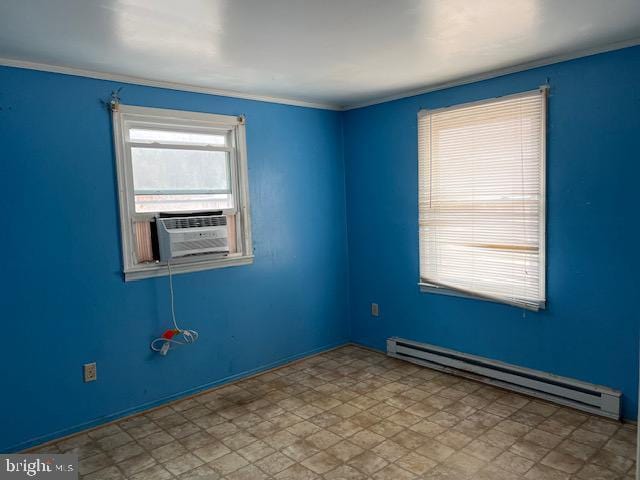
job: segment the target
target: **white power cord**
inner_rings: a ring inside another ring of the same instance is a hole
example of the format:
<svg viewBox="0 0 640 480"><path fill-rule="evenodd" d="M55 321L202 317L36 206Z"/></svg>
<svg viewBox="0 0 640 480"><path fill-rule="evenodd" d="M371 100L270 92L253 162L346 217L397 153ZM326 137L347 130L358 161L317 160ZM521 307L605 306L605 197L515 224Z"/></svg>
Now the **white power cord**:
<svg viewBox="0 0 640 480"><path fill-rule="evenodd" d="M170 296L172 320L174 328L173 330L167 330L162 337L159 337L153 340L150 345L152 350L158 352L162 355L166 355L170 349L176 348L178 346L193 343L198 339L199 335L197 331L188 329L184 330L178 327L176 320L174 300L174 293L173 286L171 265L169 260L167 264L169 275Z"/></svg>

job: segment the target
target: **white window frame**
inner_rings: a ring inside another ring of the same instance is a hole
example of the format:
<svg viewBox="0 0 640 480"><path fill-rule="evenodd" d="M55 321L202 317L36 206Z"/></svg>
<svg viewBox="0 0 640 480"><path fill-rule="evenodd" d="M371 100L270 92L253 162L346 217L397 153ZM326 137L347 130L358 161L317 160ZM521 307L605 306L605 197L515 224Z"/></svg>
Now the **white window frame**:
<svg viewBox="0 0 640 480"><path fill-rule="evenodd" d="M534 311L547 308L546 281L546 200L547 124L548 108L547 104L549 85L542 85L538 89L514 94L501 96L434 109L421 109L418 113L418 120L422 117L445 110L453 110L472 106L481 105L503 100L516 98L530 95L534 92L540 92L543 96L542 107L541 148L540 209L539 213L540 229L539 233L540 277L544 299L536 304L524 304L517 302L511 302L505 299L461 289L457 289L431 283L422 279L421 274L418 283L420 292L425 293L439 294L456 297L486 301L505 304ZM423 254L419 251L419 257ZM421 155L420 150L417 157ZM417 182L420 183L420 177Z"/></svg>
<svg viewBox="0 0 640 480"><path fill-rule="evenodd" d="M134 222L155 217L155 213L136 213L135 204L131 151L126 136L130 125L166 128L172 130L197 130L225 134L229 140L227 146L213 147L209 149L228 152L230 156L231 191L233 192L234 208L222 211L227 215L233 214L237 216L236 240L238 252L227 255L209 254L171 260L171 273L184 273L253 263L253 256L249 199L247 154L246 145L246 131L244 117L115 104L113 108L112 115L119 199L123 272L125 281L168 275L167 263L143 264L136 263Z"/></svg>

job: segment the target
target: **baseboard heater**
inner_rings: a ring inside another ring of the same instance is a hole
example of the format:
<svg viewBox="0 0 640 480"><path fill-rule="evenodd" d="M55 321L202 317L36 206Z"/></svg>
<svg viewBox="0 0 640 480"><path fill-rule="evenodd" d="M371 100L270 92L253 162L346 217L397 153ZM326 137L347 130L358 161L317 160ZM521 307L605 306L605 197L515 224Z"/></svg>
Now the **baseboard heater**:
<svg viewBox="0 0 640 480"><path fill-rule="evenodd" d="M453 374L524 394L617 420L620 418L620 406L621 392L609 388L526 368L520 367L474 355L464 353L431 345L394 337L387 340L387 354L392 357L437 370Z"/></svg>

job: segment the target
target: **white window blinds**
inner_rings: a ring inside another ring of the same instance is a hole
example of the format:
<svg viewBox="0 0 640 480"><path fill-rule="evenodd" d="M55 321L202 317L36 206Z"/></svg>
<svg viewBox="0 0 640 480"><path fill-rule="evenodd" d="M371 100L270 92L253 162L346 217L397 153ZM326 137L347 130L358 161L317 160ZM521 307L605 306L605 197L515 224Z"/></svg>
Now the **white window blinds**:
<svg viewBox="0 0 640 480"><path fill-rule="evenodd" d="M421 284L429 290L442 289L449 292L470 295L533 309L543 308L545 300L545 145L546 88L541 90L478 103L419 113L419 231Z"/></svg>

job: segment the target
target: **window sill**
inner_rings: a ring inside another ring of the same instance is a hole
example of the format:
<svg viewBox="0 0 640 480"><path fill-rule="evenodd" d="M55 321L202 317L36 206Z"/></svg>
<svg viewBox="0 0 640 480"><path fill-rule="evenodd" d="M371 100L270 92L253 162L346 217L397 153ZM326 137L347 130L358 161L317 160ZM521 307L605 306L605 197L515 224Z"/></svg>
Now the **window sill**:
<svg viewBox="0 0 640 480"><path fill-rule="evenodd" d="M254 255L245 255L247 256L229 257L212 259L183 263L172 263L171 268L172 274L177 274L237 266L253 264ZM126 282L156 277L167 276L169 272L167 265L149 265L135 267L125 270L124 275L124 279Z"/></svg>
<svg viewBox="0 0 640 480"><path fill-rule="evenodd" d="M478 295L474 295L452 289L441 287L426 283L418 283L419 288L421 293L433 293L469 299L480 300L488 302L508 305L532 311L538 311L546 308L546 302L542 302L537 305L532 305L516 304L507 300L503 301Z"/></svg>

